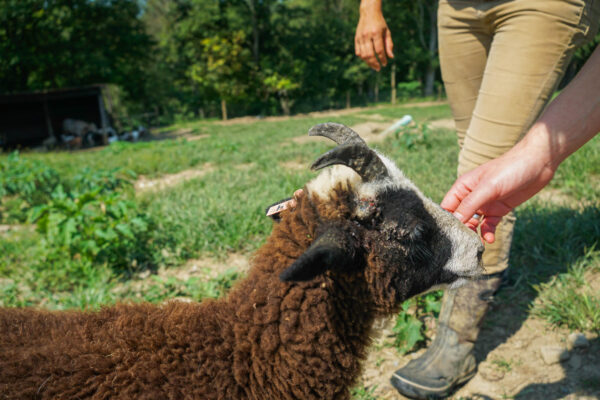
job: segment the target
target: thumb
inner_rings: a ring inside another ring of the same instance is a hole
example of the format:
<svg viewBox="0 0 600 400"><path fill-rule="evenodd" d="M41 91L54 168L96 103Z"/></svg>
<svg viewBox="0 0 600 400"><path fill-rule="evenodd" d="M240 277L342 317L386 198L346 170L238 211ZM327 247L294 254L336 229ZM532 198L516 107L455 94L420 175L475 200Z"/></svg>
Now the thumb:
<svg viewBox="0 0 600 400"><path fill-rule="evenodd" d="M480 208L489 202L494 200L493 192L485 189L476 189L464 197L460 203L456 208L453 213L459 220L464 223L468 221Z"/></svg>

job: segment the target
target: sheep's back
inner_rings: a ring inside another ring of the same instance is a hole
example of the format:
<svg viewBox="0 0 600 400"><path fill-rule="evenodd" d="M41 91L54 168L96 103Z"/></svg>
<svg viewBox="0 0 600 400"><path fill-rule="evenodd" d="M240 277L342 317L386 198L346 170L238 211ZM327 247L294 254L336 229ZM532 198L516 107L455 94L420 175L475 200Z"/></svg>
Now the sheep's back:
<svg viewBox="0 0 600 400"><path fill-rule="evenodd" d="M47 398L103 398L116 397L175 398L198 397L202 395L202 384L211 372L200 364L209 363L215 374L227 369L227 354L231 354L231 342L227 340L229 328L220 318L222 305L213 301L203 305L173 302L160 306L146 304L132 305L118 305L95 312L52 312L29 309L0 309L0 394L8 399Z"/></svg>

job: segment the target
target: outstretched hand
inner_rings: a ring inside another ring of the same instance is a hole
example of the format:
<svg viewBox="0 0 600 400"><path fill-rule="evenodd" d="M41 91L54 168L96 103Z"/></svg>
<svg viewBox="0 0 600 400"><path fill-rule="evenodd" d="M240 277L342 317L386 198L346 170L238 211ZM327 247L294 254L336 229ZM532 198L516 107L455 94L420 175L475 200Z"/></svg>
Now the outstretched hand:
<svg viewBox="0 0 600 400"><path fill-rule="evenodd" d="M379 7L361 7L361 12L355 36L355 54L366 62L372 68L377 71L381 70L381 66L386 66L388 58L393 58L393 44L391 34L386 22Z"/></svg>
<svg viewBox="0 0 600 400"><path fill-rule="evenodd" d="M452 213L465 224L475 231L479 225L481 236L486 242L491 243L495 240L495 230L502 217L506 215L513 209L530 198L542 189L553 177L556 167L547 161L543 151L538 154L531 154L531 147L517 145L503 156L490 161L459 177L443 199L441 206ZM479 214L481 218L474 218L473 214Z"/></svg>

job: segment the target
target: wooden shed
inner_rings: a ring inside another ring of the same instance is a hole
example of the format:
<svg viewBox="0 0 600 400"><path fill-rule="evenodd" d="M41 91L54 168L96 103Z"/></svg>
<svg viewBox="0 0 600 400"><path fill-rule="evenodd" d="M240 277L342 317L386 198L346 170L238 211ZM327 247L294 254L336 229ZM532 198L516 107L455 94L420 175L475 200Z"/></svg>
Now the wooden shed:
<svg viewBox="0 0 600 400"><path fill-rule="evenodd" d="M53 137L57 138L61 134L63 121L67 119L74 119L94 123L98 127L105 130L109 127L109 117L105 106L104 97L105 85L90 85L90 86L14 94L0 95L0 147L5 148L18 147L29 147L42 144L46 139Z"/></svg>

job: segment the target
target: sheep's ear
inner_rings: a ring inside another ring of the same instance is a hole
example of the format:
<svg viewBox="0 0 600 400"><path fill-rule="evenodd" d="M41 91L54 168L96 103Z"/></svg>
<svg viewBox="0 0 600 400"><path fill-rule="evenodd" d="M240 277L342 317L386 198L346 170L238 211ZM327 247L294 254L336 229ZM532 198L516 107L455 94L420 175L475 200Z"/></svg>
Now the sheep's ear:
<svg viewBox="0 0 600 400"><path fill-rule="evenodd" d="M354 242L351 233L345 231L340 227L330 227L314 241L308 249L289 267L280 274L280 279L285 282L294 281L305 281L310 280L330 269L341 268L353 262L356 252Z"/></svg>

